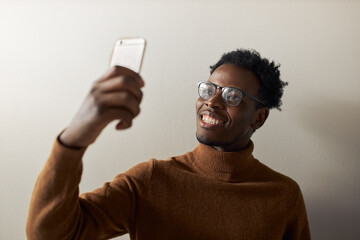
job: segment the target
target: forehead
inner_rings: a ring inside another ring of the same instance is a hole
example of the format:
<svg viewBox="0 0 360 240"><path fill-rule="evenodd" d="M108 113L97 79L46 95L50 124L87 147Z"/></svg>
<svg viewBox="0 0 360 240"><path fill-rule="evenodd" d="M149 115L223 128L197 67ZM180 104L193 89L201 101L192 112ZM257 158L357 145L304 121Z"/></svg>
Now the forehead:
<svg viewBox="0 0 360 240"><path fill-rule="evenodd" d="M209 79L209 81L217 85L224 87L235 87L246 91L250 93L256 94L260 86L259 82L257 78L254 73L249 70L242 68L232 64L223 64L216 69L212 74Z"/></svg>

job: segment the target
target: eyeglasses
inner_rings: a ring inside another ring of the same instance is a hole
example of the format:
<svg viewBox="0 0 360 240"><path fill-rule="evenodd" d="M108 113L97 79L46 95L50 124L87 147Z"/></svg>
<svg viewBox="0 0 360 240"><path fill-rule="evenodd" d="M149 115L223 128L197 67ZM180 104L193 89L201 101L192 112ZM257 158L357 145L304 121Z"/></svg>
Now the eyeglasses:
<svg viewBox="0 0 360 240"><path fill-rule="evenodd" d="M197 83L198 87L198 93L200 97L204 100L208 100L215 96L217 89L220 89L222 92L222 98L225 103L230 106L235 106L239 105L244 95L260 103L265 106L265 105L262 101L255 97L240 89L239 89L232 87L223 87L217 86L217 85L210 82L199 82Z"/></svg>

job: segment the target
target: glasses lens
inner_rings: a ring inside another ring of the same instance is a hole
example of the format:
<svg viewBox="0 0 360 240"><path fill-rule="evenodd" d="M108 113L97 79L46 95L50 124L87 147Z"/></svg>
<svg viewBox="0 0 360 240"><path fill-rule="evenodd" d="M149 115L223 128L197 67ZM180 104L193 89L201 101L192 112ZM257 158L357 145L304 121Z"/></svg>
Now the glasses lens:
<svg viewBox="0 0 360 240"><path fill-rule="evenodd" d="M230 88L225 88L222 94L223 98L228 105L231 106L236 106L241 102L243 94L242 93L242 92L236 89Z"/></svg>
<svg viewBox="0 0 360 240"><path fill-rule="evenodd" d="M205 100L208 100L214 96L216 92L216 87L211 84L203 82L199 84L198 89L198 93L201 98Z"/></svg>

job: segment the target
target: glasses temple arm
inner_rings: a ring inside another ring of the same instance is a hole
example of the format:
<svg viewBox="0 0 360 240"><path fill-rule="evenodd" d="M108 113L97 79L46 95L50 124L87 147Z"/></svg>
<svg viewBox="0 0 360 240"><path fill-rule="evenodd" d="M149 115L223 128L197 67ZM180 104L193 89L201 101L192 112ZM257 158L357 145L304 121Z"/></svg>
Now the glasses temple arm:
<svg viewBox="0 0 360 240"><path fill-rule="evenodd" d="M264 102L257 98L251 95L246 92L244 92L245 94L246 95L256 101L260 103L264 106L266 106Z"/></svg>

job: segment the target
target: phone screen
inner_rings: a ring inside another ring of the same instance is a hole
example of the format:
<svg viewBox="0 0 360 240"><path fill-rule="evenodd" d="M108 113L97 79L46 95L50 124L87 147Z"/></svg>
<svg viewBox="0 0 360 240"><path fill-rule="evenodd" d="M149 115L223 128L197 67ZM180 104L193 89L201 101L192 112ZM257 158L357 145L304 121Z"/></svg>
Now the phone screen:
<svg viewBox="0 0 360 240"><path fill-rule="evenodd" d="M111 68L113 66L122 66L130 69L138 73L140 72L143 56L145 48L145 39L141 38L137 38L135 39L121 39L116 42L113 52L110 64Z"/></svg>

